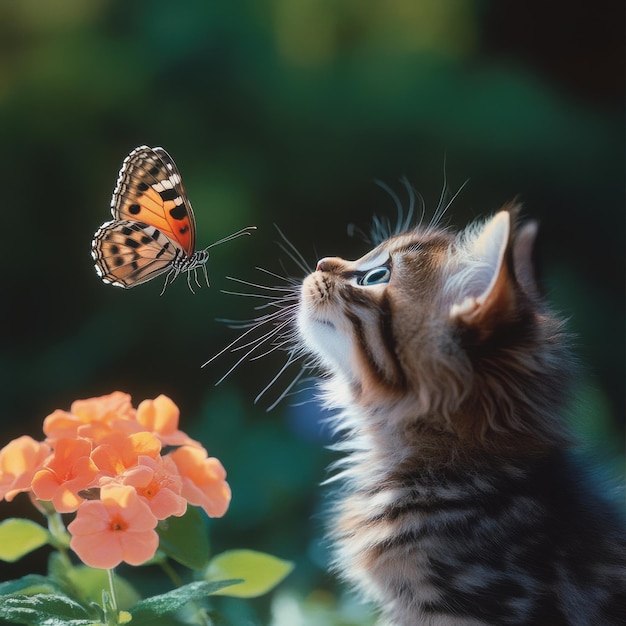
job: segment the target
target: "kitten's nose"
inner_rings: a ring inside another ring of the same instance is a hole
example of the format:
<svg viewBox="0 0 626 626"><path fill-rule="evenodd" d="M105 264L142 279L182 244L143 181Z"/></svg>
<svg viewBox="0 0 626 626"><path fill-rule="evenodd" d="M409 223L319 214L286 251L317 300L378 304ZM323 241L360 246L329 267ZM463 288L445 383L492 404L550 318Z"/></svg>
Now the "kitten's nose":
<svg viewBox="0 0 626 626"><path fill-rule="evenodd" d="M316 271L326 272L330 272L338 268L341 264L341 260L337 257L324 257L317 262Z"/></svg>

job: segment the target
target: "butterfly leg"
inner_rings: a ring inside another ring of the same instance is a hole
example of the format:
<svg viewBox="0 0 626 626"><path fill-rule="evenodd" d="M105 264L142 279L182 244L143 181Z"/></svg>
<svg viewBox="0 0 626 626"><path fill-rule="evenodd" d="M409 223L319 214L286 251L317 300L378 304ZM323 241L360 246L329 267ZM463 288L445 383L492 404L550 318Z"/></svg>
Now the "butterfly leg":
<svg viewBox="0 0 626 626"><path fill-rule="evenodd" d="M200 287L201 289L201 285L199 281L198 282L197 272L197 268L194 268L193 271L194 276L194 280L199 289Z"/></svg>
<svg viewBox="0 0 626 626"><path fill-rule="evenodd" d="M191 274L192 270L190 269L191 270L187 270L187 283L189 288L193 295L194 294L195 296L195 292L192 286L191 281Z"/></svg>
<svg viewBox="0 0 626 626"><path fill-rule="evenodd" d="M204 275L206 281L207 287L210 287L210 283L208 275L208 270L207 272L206 264L204 264L203 263L202 268Z"/></svg>
<svg viewBox="0 0 626 626"><path fill-rule="evenodd" d="M167 286L171 284L175 280L179 273L179 269L172 267L166 275L165 280L160 296L161 296L165 293Z"/></svg>

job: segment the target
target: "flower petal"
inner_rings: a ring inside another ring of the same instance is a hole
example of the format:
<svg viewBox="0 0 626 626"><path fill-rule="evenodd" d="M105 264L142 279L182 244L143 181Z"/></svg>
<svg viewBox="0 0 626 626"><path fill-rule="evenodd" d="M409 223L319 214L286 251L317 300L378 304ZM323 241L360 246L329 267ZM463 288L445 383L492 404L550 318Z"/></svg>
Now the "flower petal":
<svg viewBox="0 0 626 626"><path fill-rule="evenodd" d="M182 446L169 455L175 462L183 479L183 487L182 494L190 504L202 507L210 517L221 517L226 513L231 499L231 489L225 480L226 473L220 461L213 457L208 457L206 449L190 446Z"/></svg>

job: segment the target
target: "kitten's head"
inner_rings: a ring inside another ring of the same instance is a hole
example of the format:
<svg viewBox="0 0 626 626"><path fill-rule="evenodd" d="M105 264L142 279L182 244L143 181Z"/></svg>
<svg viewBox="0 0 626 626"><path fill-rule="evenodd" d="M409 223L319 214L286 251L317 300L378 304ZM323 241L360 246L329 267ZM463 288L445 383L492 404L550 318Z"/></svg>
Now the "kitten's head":
<svg viewBox="0 0 626 626"><path fill-rule="evenodd" d="M517 226L517 207L509 206L484 223L476 224L457 234L438 228L418 228L390 237L358 260L349 262L338 257L323 258L302 284L298 320L298 333L307 350L315 355L323 369L330 373L332 391L339 404L355 404L364 408L366 414L406 427L408 423L429 424L467 437L514 430L544 435L557 428L551 415L566 389L567 373L565 349L559 323L542 305L533 276L531 254L537 225Z"/></svg>

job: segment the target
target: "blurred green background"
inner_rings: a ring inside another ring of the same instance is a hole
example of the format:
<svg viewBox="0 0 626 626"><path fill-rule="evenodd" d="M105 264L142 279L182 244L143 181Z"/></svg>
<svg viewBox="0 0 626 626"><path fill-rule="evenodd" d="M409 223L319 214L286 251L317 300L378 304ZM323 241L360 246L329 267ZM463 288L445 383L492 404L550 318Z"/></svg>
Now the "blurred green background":
<svg viewBox="0 0 626 626"><path fill-rule="evenodd" d="M278 225L311 264L324 255L361 256L367 244L346 232L350 223L366 230L373 215L394 217L395 203L373 180L380 178L404 198L400 177L406 176L434 210L442 187L444 166L452 190L471 179L450 210L450 222L461 226L518 195L542 227L536 256L550 299L569 320L584 367L571 418L590 452L619 483L623 478L624 428L624 177L623 6L614 2L500 2L493 0L245 0L218 1L2 0L0 4L0 185L3 210L1 376L3 412L0 445L25 432L41 438L41 420L56 408L69 408L71 401L121 389L138 401L165 392L182 408L182 428L201 440L226 466L235 497L227 517L209 524L214 551L239 547L256 548L296 562L296 569L273 596L253 602L224 601L223 608L236 624L308 625L368 624L367 616L324 570L327 554L322 537L326 468L332 457L317 407L284 402L268 414L271 399L252 402L283 361L277 356L238 368L221 386L214 385L234 361L225 357L202 369L200 365L237 335L217 318L250 319L256 302L220 292L235 287L225 276L259 281L255 266L302 276L276 244ZM181 278L160 298L161 279L128 292L101 284L95 274L89 252L93 231L109 217L109 202L121 161L132 148L143 143L165 146L177 162L196 213L200 248L246 225L257 225L257 234L211 250L211 287L192 295ZM46 568L41 551L1 571L2 580ZM0 504L0 518L32 514L26 497ZM158 586L146 568L144 585Z"/></svg>

